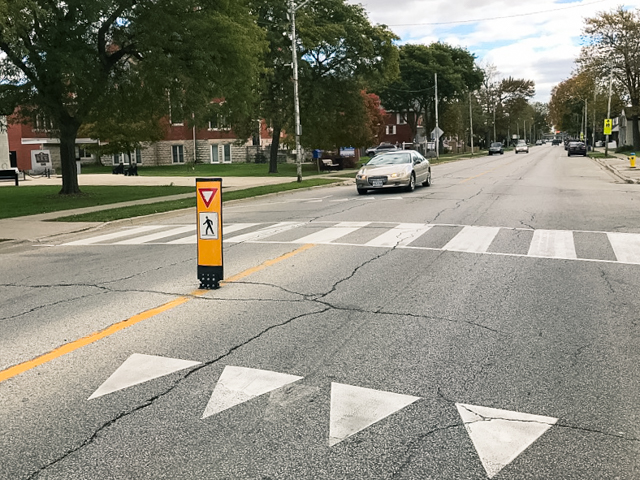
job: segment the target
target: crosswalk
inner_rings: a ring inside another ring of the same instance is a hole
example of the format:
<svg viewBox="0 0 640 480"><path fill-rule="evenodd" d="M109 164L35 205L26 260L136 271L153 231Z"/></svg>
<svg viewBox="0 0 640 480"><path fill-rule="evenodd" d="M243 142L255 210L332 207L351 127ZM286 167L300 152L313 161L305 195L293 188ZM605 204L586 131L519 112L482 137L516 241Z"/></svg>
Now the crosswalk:
<svg viewBox="0 0 640 480"><path fill-rule="evenodd" d="M314 221L306 222L250 223L231 223L223 226L223 236L225 244L258 243L315 244L423 250L431 250L572 260L582 260L631 264L640 264L640 234L631 233L578 231L442 224L375 222L337 222ZM68 246L196 245L196 225L146 225L81 239L62 244Z"/></svg>

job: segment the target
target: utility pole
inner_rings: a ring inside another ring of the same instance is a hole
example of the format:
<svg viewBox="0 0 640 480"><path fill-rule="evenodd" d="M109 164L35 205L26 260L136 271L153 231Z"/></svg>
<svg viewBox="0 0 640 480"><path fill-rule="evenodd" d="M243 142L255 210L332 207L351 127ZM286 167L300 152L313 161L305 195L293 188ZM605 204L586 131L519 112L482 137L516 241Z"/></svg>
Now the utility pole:
<svg viewBox="0 0 640 480"><path fill-rule="evenodd" d="M593 113L593 119L592 140L592 151L595 151L595 141L596 119L596 100L597 100L596 96L597 92L595 82L594 84L594 92L593 109L592 107Z"/></svg>
<svg viewBox="0 0 640 480"><path fill-rule="evenodd" d="M294 0L290 0L289 8L289 12L291 23L292 57L293 78L294 86L294 104L295 126L296 166L297 164L297 181L302 182L302 155L300 143L301 130L300 117L299 95L298 76L297 49L296 32L295 15L296 11L311 0L307 0L298 6L294 6Z"/></svg>
<svg viewBox="0 0 640 480"><path fill-rule="evenodd" d="M612 68L610 74L609 91L608 102L607 119L611 118L610 117L611 106L612 84L612 79L613 73ZM607 133L605 141L605 157L609 156L608 155L609 140L609 136Z"/></svg>
<svg viewBox="0 0 640 480"><path fill-rule="evenodd" d="M473 131L473 127L472 106L472 99L471 92L469 92L469 101L470 121L470 136L471 152L471 156L475 155L474 154L474 150Z"/></svg>
<svg viewBox="0 0 640 480"><path fill-rule="evenodd" d="M525 143L527 142L527 135L526 124L526 120L524 120L523 130L523 134Z"/></svg>
<svg viewBox="0 0 640 480"><path fill-rule="evenodd" d="M434 73L435 83L435 122L436 126L435 130L436 134L435 142L436 158L439 158L439 138L438 134L439 130L438 115L438 88L437 73Z"/></svg>

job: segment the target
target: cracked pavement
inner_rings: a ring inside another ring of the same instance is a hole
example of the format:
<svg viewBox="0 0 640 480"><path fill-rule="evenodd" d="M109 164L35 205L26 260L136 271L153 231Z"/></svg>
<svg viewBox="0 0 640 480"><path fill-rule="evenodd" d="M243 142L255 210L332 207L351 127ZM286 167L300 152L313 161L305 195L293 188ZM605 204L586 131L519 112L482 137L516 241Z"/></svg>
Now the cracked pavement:
<svg viewBox="0 0 640 480"><path fill-rule="evenodd" d="M23 479L149 478L272 479L487 479L487 474L455 405L466 404L555 418L559 421L495 475L497 479L639 478L640 448L638 282L638 266L391 248L364 249L353 246L319 245L201 296L191 294L197 288L194 247L162 245L71 247L58 245L0 255L0 371L179 297L190 301L0 383L0 478ZM369 201L327 202L356 196L355 187L335 187L243 203L225 208L225 222L372 222L354 234L373 239L380 231L375 222L429 223L604 231L635 231L640 215L629 211L617 216L615 206L628 200L629 185L615 184L596 165L578 178L572 173L585 167L572 158L560 165L552 150L535 149L525 158L508 156L434 166L434 186L413 191L369 194ZM421 398L329 448L332 382ZM299 381L202 420L201 415L225 366L237 366L302 376ZM133 353L196 361L201 364L88 401L89 396ZM226 278L293 251L297 246L274 243L233 243L224 248ZM509 417L481 418L477 422L507 421ZM187 223L191 218L178 216L170 222ZM512 241L529 234L523 229Z"/></svg>

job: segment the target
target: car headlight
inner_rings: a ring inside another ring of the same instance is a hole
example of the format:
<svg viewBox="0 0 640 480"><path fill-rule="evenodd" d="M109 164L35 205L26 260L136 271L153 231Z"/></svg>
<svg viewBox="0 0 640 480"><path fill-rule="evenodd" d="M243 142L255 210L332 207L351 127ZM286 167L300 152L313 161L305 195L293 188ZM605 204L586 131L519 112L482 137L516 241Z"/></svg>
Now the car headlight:
<svg viewBox="0 0 640 480"><path fill-rule="evenodd" d="M391 178L396 178L400 175L397 173L393 173L388 176Z"/></svg>
<svg viewBox="0 0 640 480"><path fill-rule="evenodd" d="M366 180L367 176L364 174L362 170L361 171L360 170L356 176L356 179L361 180Z"/></svg>

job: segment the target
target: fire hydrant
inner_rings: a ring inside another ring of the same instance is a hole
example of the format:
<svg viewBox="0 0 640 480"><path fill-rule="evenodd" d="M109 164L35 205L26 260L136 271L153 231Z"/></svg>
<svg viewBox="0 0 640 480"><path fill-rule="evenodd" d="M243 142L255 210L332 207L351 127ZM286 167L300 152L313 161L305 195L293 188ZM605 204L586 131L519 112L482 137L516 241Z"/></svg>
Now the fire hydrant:
<svg viewBox="0 0 640 480"><path fill-rule="evenodd" d="M636 168L636 162L635 164L636 158L636 154L632 152L628 157L630 162L630 168Z"/></svg>

